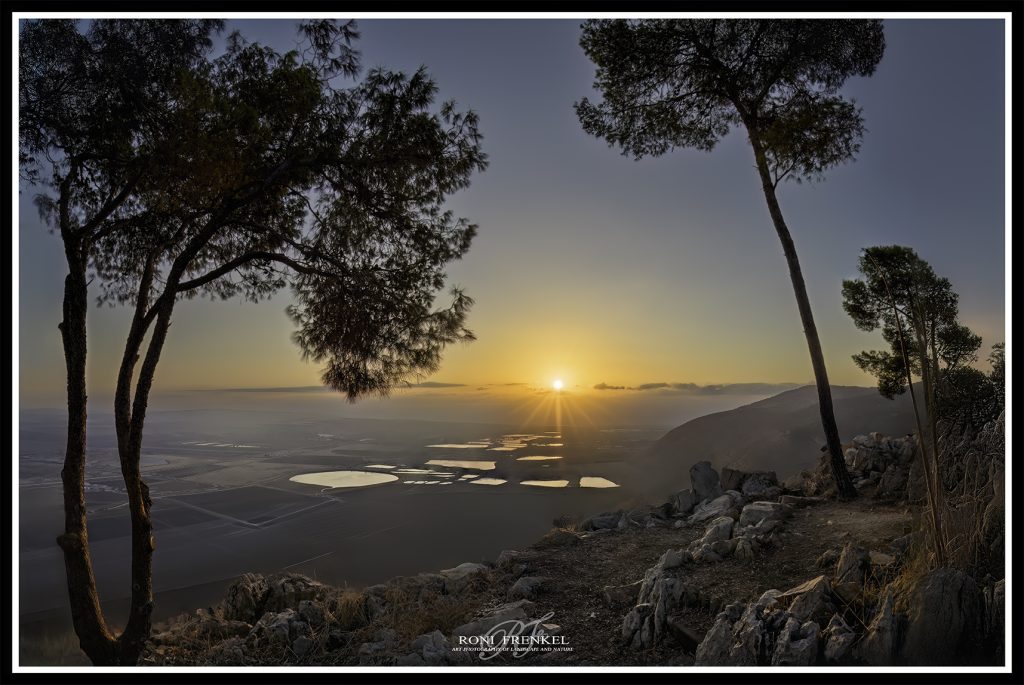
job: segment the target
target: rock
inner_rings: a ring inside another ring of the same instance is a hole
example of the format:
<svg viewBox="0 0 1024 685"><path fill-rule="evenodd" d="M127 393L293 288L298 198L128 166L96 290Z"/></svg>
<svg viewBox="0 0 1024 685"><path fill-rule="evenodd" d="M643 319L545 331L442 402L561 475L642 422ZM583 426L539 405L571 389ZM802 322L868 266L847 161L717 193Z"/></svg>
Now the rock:
<svg viewBox="0 0 1024 685"><path fill-rule="evenodd" d="M615 529L623 512L605 512L585 519L580 526L581 530L591 531L596 530L611 529Z"/></svg>
<svg viewBox="0 0 1024 685"><path fill-rule="evenodd" d="M695 505L699 503L699 500L694 492L690 489L686 489L678 492L673 498L673 509L676 514L685 515L689 514L693 509Z"/></svg>
<svg viewBox="0 0 1024 685"><path fill-rule="evenodd" d="M753 472L746 477L743 481L741 491L744 496L754 499L763 499L770 490L778 485L777 477L774 472Z"/></svg>
<svg viewBox="0 0 1024 685"><path fill-rule="evenodd" d="M813 621L819 624L823 623L834 611L830 601L831 588L828 581L823 574L779 595L780 600L792 598L788 610L790 614L801 622Z"/></svg>
<svg viewBox="0 0 1024 685"><path fill-rule="evenodd" d="M753 559L756 551L753 542L749 539L745 538L741 538L736 541L736 546L733 554L738 558L747 561Z"/></svg>
<svg viewBox="0 0 1024 685"><path fill-rule="evenodd" d="M529 615L535 611L535 604L528 600L523 599L504 604L489 611L473 621L455 628L452 632L453 636L469 636L482 635L495 626L506 621L515 620L527 620Z"/></svg>
<svg viewBox="0 0 1024 685"><path fill-rule="evenodd" d="M265 613L253 627L245 640L257 647L272 646L290 646L294 640L301 636L308 636L309 628L294 609L287 609L279 613L269 612Z"/></svg>
<svg viewBox="0 0 1024 685"><path fill-rule="evenodd" d="M695 666L710 666L731 665L729 661L733 643L733 626L743 612L743 605L736 603L729 606L716 616L715 622L699 644L695 652Z"/></svg>
<svg viewBox="0 0 1024 685"><path fill-rule="evenodd" d="M301 658L305 656L313 646L313 640L306 636L300 636L293 641L291 648L297 657Z"/></svg>
<svg viewBox="0 0 1024 685"><path fill-rule="evenodd" d="M453 568L440 570L440 574L444 580L444 592L451 595L460 594L464 591L481 582L489 570L487 566L480 563L466 562Z"/></svg>
<svg viewBox="0 0 1024 685"><path fill-rule="evenodd" d="M734 519L725 516L713 519L707 527L703 536L699 542L702 544L711 544L723 540L729 540L732 536L734 524Z"/></svg>
<svg viewBox="0 0 1024 685"><path fill-rule="evenodd" d="M566 547L580 544L581 541L578 535L568 530L562 529L554 529L542 538L536 545L540 547ZM628 526L628 520L624 515L616 526L620 528ZM625 524L622 523L625 519Z"/></svg>
<svg viewBox="0 0 1024 685"><path fill-rule="evenodd" d="M697 523L721 516L727 515L734 508L734 502L731 496L726 493L712 500L703 502L695 507L694 512L688 520L692 523Z"/></svg>
<svg viewBox="0 0 1024 685"><path fill-rule="evenodd" d="M693 465L690 469L690 473L692 489L699 501L711 500L720 496L723 492L718 473L712 467L709 461L702 461Z"/></svg>
<svg viewBox="0 0 1024 685"><path fill-rule="evenodd" d="M720 478L720 483L723 490L730 490L739 491L747 474L740 470L727 467L723 467Z"/></svg>
<svg viewBox="0 0 1024 685"><path fill-rule="evenodd" d="M509 569L521 559L523 555L522 551L514 550L503 550L498 556L495 562L495 566L500 569ZM617 514L616 517L617 522Z"/></svg>
<svg viewBox="0 0 1024 685"><path fill-rule="evenodd" d="M626 615L623 620L621 631L621 635L624 641L628 644L632 644L636 636L640 634L644 621L653 611L653 606L648 603L641 603L634 606Z"/></svg>
<svg viewBox="0 0 1024 685"><path fill-rule="evenodd" d="M263 614L263 607L269 590L269 586L265 577L258 574L246 573L241 576L228 588L223 605L225 618L242 621L249 623L255 623Z"/></svg>
<svg viewBox="0 0 1024 685"><path fill-rule="evenodd" d="M839 614L834 614L823 634L825 642L824 655L826 662L834 664L842 663L850 651L852 645L856 638L856 634L846 623Z"/></svg>
<svg viewBox="0 0 1024 685"><path fill-rule="evenodd" d="M877 551L869 551L869 561L872 566L887 567L892 565L895 561L895 557L894 556Z"/></svg>
<svg viewBox="0 0 1024 685"><path fill-rule="evenodd" d="M907 487L907 471L903 468L896 464L889 464L879 479L875 495L877 499L892 501L905 499Z"/></svg>
<svg viewBox="0 0 1024 685"><path fill-rule="evenodd" d="M907 622L902 652L903 661L909 665L970 665L978 663L982 651L984 606L981 591L973 579L960 571L947 568L939 568L928 573L913 589L907 602Z"/></svg>
<svg viewBox="0 0 1024 685"><path fill-rule="evenodd" d="M894 610L894 603L891 590L886 590L884 595L863 639L855 646L854 653L858 659L872 666L887 666L893 664L895 657L897 622Z"/></svg>
<svg viewBox="0 0 1024 685"><path fill-rule="evenodd" d="M413 640L411 647L424 664L433 666L448 663L450 654L450 643L441 631L436 630L430 633L422 634Z"/></svg>
<svg viewBox="0 0 1024 685"><path fill-rule="evenodd" d="M298 613L303 620L315 629L324 625L325 621L325 617L323 609L320 604L311 600L302 600L299 604Z"/></svg>
<svg viewBox="0 0 1024 685"><path fill-rule="evenodd" d="M297 608L301 600L318 600L323 598L328 591L328 587L301 574L289 573L272 574L267 578L268 590L262 609L263 611L279 612L289 608Z"/></svg>
<svg viewBox="0 0 1024 685"><path fill-rule="evenodd" d="M684 550L669 550L665 552L656 564L647 570L636 599L637 603L623 619L622 628L623 639L634 648L648 648L659 642L667 631L666 620L677 608L687 588L679 578L667 577L665 572L683 564L688 555Z"/></svg>
<svg viewBox="0 0 1024 685"><path fill-rule="evenodd" d="M716 563L722 561L722 556L714 551L711 545L704 545L697 550L693 555L695 561L705 563Z"/></svg>
<svg viewBox="0 0 1024 685"><path fill-rule="evenodd" d="M536 595L544 591L550 584L550 578L539 576L525 576L518 579L508 591L509 598L514 599L534 599Z"/></svg>
<svg viewBox="0 0 1024 685"><path fill-rule="evenodd" d="M809 497L789 495L783 495L779 497L779 502L784 505L796 508L811 506L824 502L826 498L818 497Z"/></svg>
<svg viewBox="0 0 1024 685"><path fill-rule="evenodd" d="M851 543L846 543L840 555L836 567L834 578L836 584L850 583L863 584L865 573L869 565L869 556L865 550Z"/></svg>
<svg viewBox="0 0 1024 685"><path fill-rule="evenodd" d="M915 533L909 533L895 539L890 543L890 547L897 556L905 556L918 540L919 536Z"/></svg>
<svg viewBox="0 0 1024 685"><path fill-rule="evenodd" d="M786 506L776 502L760 501L756 501L747 505L743 508L739 518L740 525L754 525L763 520L783 520L788 516L789 510Z"/></svg>
<svg viewBox="0 0 1024 685"><path fill-rule="evenodd" d="M643 583L643 579L630 584L614 586L606 586L602 589L601 596L605 604L612 607L629 604L634 606Z"/></svg>
<svg viewBox="0 0 1024 685"><path fill-rule="evenodd" d="M730 539L724 539L713 542L709 545L711 553L718 556L721 559L732 555L736 549L737 541Z"/></svg>
<svg viewBox="0 0 1024 685"><path fill-rule="evenodd" d="M771 663L774 666L808 666L814 664L817 658L819 625L812 621L801 623L796 619L791 617L786 622L776 641Z"/></svg>
<svg viewBox="0 0 1024 685"><path fill-rule="evenodd" d="M838 561L841 551L839 548L832 548L822 553L815 562L815 567L822 569L827 569L834 568Z"/></svg>

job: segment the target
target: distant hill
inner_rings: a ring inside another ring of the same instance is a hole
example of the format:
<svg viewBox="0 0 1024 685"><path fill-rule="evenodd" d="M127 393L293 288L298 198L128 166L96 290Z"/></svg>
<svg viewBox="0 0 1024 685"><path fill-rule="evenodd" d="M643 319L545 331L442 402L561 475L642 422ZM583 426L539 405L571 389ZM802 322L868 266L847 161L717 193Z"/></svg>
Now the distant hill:
<svg viewBox="0 0 1024 685"><path fill-rule="evenodd" d="M745 470L775 470L781 479L816 464L824 441L815 386L804 386L731 410L707 415L688 421L660 438L640 461L644 471L649 474L652 487L681 489L689 486L689 467L697 461L708 460L718 469L728 466ZM909 394L890 400L880 396L876 388L832 386L834 408L841 439L846 443L856 435L875 431L891 435L903 435L913 431L914 419Z"/></svg>

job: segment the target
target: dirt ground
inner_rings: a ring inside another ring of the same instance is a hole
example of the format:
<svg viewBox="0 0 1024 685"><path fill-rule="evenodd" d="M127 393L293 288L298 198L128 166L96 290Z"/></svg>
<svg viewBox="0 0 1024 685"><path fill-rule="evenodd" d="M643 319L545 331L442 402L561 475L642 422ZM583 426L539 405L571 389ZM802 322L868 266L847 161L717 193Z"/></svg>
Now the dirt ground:
<svg viewBox="0 0 1024 685"><path fill-rule="evenodd" d="M671 641L651 650L636 650L622 644L620 633L623 618L630 606L610 606L601 598L603 587L632 583L643 578L643 574L666 550L684 547L703 534L703 525L678 529L661 527L610 531L581 540L579 544L555 548L536 546L526 551L527 575L552 578L551 589L535 599L538 614L555 613L550 622L559 625L573 651L530 655L516 661L517 665L692 665L693 655ZM687 625L700 637L712 625L719 606L738 601L751 601L770 588L785 591L823 573L815 564L823 552L852 541L870 550L888 551L890 541L910 531L913 513L905 506L890 506L862 500L851 502L827 502L796 510L787 521L781 546L762 550L749 562L732 557L714 564L685 564L674 572L701 588L703 597L712 599L708 606L686 608L682 613ZM504 595L516 579L511 573L498 574L485 604L508 601ZM485 663L496 665L513 663L512 657L502 656Z"/></svg>

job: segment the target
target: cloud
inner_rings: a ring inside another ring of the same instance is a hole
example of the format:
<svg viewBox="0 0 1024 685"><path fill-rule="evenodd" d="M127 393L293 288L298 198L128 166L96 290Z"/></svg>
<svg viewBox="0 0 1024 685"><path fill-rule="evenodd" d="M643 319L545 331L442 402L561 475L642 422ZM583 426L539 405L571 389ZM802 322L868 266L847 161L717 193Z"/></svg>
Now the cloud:
<svg viewBox="0 0 1024 685"><path fill-rule="evenodd" d="M772 395L801 386L797 383L745 383L700 385L695 383L682 383L656 382L640 384L635 386L612 385L602 382L592 387L596 390L621 390L644 391L655 390L678 394L702 396L715 395Z"/></svg>
<svg viewBox="0 0 1024 685"><path fill-rule="evenodd" d="M467 384L459 383L451 383L430 381L428 382L423 382L415 384L411 384L411 387L430 388L440 388L463 387Z"/></svg>
<svg viewBox="0 0 1024 685"><path fill-rule="evenodd" d="M643 391L649 390L669 388L670 384L668 383L661 382L657 383L647 383L639 385L632 389Z"/></svg>

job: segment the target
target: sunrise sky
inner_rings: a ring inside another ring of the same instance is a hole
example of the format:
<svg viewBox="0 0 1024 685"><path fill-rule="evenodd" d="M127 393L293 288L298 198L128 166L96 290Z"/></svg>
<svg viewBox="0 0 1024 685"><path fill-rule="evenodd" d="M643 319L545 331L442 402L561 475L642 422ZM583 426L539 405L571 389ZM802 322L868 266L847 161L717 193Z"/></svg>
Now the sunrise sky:
<svg viewBox="0 0 1024 685"><path fill-rule="evenodd" d="M451 267L450 278L477 300L469 321L479 341L448 350L442 369L429 381L473 386L522 383L543 388L559 377L569 391L598 393L594 385L635 387L650 383L808 383L813 378L784 259L767 213L745 139L733 132L712 154L679 150L662 158L633 161L581 131L571 104L591 92L593 69L579 46L576 20L362 20L363 66L411 70L424 63L437 81L441 96L478 111L491 166L450 202L451 209L479 224L479 233L465 259ZM781 202L797 244L833 384L873 384L854 366L849 355L881 343L879 337L858 332L841 308L841 280L854 276L859 249L870 245L899 243L911 246L960 292L962 320L985 338L981 356L1004 337L1004 48L1001 21L902 20L886 22L887 51L874 77L850 81L847 90L864 109L868 131L858 161L835 170L821 184L782 187ZM312 386L319 382L319 369L301 361L285 311L290 296L285 292L265 303L187 301L178 307L156 381L156 393L193 389ZM64 265L59 240L40 225L28 189L20 200L20 382L24 406L60 405L65 377L58 331ZM90 381L92 395L110 393L127 328L127 311L95 308L90 323ZM286 50L294 44L291 20L231 21L246 37Z"/></svg>

